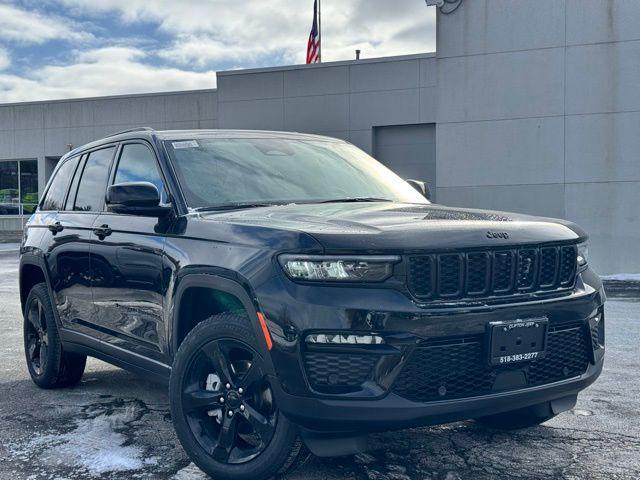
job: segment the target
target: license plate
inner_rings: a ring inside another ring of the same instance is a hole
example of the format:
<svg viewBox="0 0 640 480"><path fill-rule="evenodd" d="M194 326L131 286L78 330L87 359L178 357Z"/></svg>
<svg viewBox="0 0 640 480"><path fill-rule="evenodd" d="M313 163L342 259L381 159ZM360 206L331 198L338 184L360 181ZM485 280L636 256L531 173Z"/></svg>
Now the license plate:
<svg viewBox="0 0 640 480"><path fill-rule="evenodd" d="M489 344L489 361L491 365L504 365L513 363L531 361L542 358L545 354L548 322L546 317L535 318L510 321L491 322L488 326Z"/></svg>

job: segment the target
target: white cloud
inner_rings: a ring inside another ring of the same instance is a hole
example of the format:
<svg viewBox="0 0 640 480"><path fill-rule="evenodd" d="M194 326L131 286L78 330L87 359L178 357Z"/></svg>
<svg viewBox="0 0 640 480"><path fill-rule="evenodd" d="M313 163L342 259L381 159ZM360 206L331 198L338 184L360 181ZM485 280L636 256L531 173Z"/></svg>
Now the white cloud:
<svg viewBox="0 0 640 480"><path fill-rule="evenodd" d="M172 68L162 68L141 63L145 59L147 54L139 49L123 47L110 47L76 53L73 64L61 66L47 66L33 71L26 76L6 75L0 74L0 102L12 102L51 99L88 97L107 95L211 88L215 88L215 72L190 72Z"/></svg>
<svg viewBox="0 0 640 480"><path fill-rule="evenodd" d="M0 71L1 71L7 68L11 63L11 62L8 51L0 46Z"/></svg>
<svg viewBox="0 0 640 480"><path fill-rule="evenodd" d="M40 44L53 39L60 39L73 41L86 40L92 38L90 34L82 31L77 25L62 18L50 15L45 15L33 10L25 10L9 4L0 4L0 38L6 40L27 44Z"/></svg>
<svg viewBox="0 0 640 480"><path fill-rule="evenodd" d="M276 57L286 62L303 62L312 18L313 0L245 0L241 2L228 0L154 0L59 0L80 12L98 17L108 12L118 14L124 22L155 21L162 31L173 36L175 40L160 55L179 64L204 66L231 60L240 65L252 66L260 60ZM356 48L362 49L364 57L410 54L435 50L435 9L426 7L421 0L390 1L386 0L345 0L338 2L325 2L323 6L323 55L325 61L352 59Z"/></svg>
<svg viewBox="0 0 640 480"><path fill-rule="evenodd" d="M43 3L25 0L21 5L38 5L30 10L0 0L0 39L9 43L42 44L55 39L69 39L75 48L93 48L87 51L70 51L66 64L36 66L17 75L8 73L9 53L0 51L0 102L77 97L215 87L215 67L232 65L239 68L304 62L311 21L313 0L95 0L47 0ZM323 61L353 59L355 49L360 49L364 58L435 51L435 8L426 8L422 0L344 0L323 3ZM119 16L124 28L135 23L156 24L161 36L150 35L148 43L136 41L134 37L108 38L109 32L102 29L103 19L113 15ZM38 10L39 6L58 4L65 9L65 18ZM121 43L119 47L95 48L105 44ZM83 28L92 22L97 29ZM166 66L157 66L159 59Z"/></svg>

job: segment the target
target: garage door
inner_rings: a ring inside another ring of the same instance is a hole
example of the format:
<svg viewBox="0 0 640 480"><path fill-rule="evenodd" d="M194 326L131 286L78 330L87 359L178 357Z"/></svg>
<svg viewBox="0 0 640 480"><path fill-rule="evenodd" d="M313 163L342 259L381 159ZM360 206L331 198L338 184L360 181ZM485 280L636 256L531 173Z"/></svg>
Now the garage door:
<svg viewBox="0 0 640 480"><path fill-rule="evenodd" d="M434 195L436 191L436 157L435 124L417 124L415 125L387 126L374 128L374 147L375 157L402 177L426 181Z"/></svg>

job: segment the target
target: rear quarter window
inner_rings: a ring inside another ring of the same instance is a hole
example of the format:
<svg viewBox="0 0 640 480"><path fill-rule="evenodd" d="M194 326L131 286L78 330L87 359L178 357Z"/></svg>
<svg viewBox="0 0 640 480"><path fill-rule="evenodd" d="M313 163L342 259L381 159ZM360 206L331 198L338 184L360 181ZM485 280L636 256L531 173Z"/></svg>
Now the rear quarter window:
<svg viewBox="0 0 640 480"><path fill-rule="evenodd" d="M111 162L114 155L115 147L109 147L103 149L97 150L90 153L83 170L78 189L74 206L74 211L100 211L103 206L105 197Z"/></svg>
<svg viewBox="0 0 640 480"><path fill-rule="evenodd" d="M56 171L45 197L41 205L41 211L52 211L63 210L65 199L70 181L74 174L80 157L75 157L64 161Z"/></svg>

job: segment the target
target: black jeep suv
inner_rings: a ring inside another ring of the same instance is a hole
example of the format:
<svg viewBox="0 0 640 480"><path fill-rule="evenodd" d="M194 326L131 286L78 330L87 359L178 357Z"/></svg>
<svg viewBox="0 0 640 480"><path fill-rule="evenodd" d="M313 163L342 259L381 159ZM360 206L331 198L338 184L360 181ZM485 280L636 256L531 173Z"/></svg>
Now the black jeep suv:
<svg viewBox="0 0 640 480"><path fill-rule="evenodd" d="M21 252L20 285L27 365L34 382L42 388L70 387L81 381L87 354L169 384L172 419L179 439L193 461L212 476L223 479L262 479L284 472L309 451L324 456L349 454L362 449L368 432L472 419L495 428L520 428L539 424L574 406L578 393L594 381L602 370L604 351L604 294L601 282L587 264L586 233L571 222L508 213L444 207L430 203L424 183L403 180L352 145L340 140L303 134L241 131L157 131L141 128L108 137L70 152L60 160L37 210L26 226Z"/></svg>

